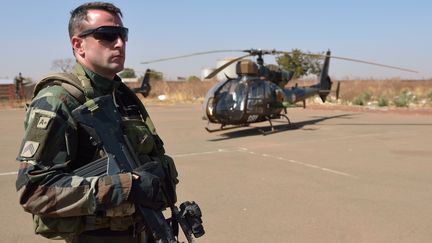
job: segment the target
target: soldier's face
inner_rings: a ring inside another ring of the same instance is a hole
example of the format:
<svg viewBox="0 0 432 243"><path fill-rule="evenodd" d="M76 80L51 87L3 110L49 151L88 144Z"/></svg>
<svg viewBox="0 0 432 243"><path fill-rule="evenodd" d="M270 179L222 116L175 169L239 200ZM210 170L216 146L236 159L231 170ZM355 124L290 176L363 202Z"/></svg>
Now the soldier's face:
<svg viewBox="0 0 432 243"><path fill-rule="evenodd" d="M91 70L102 76L111 79L115 76L115 74L123 70L124 66L125 58L126 40L120 36L115 36L115 38L104 38L103 35L92 34L81 37L76 36L72 38L72 44L75 50L77 60ZM112 26L123 27L123 23L119 17L102 10L89 10L87 16L88 20L85 26L84 30L95 29L101 26Z"/></svg>

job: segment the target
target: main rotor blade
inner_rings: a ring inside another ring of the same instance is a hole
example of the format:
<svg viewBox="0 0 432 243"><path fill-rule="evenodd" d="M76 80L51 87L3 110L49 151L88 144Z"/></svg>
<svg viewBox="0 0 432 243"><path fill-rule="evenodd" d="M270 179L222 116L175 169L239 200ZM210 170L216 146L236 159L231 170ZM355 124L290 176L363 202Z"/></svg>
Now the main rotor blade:
<svg viewBox="0 0 432 243"><path fill-rule="evenodd" d="M152 63L165 61L177 59L183 58L200 55L210 54L215 53L234 52L244 52L244 50L215 50L213 51L199 52L183 55L170 57L158 59L142 62L140 63L143 64L148 64Z"/></svg>
<svg viewBox="0 0 432 243"><path fill-rule="evenodd" d="M361 63L378 66L383 67L400 70L403 71L415 73L418 73L418 71L401 67L394 66L378 63L367 61L356 59L343 57L335 56L331 56L333 55L329 56L332 58L349 61ZM324 56L326 56L325 54Z"/></svg>
<svg viewBox="0 0 432 243"><path fill-rule="evenodd" d="M389 65L378 63L368 61L357 59L350 58L337 56L330 55L329 57L331 58L360 63L378 66L388 68L395 69L408 72L417 73L418 73L418 71L401 67L400 67ZM310 56L314 57L319 56L324 58L328 56L324 54L314 53L302 53L303 55ZM277 51L277 54L292 54L292 52Z"/></svg>
<svg viewBox="0 0 432 243"><path fill-rule="evenodd" d="M205 79L208 79L212 78L216 75L221 71L233 63L238 61L249 56L252 56L252 54L249 54L242 56L234 59L228 62L221 66L205 77Z"/></svg>

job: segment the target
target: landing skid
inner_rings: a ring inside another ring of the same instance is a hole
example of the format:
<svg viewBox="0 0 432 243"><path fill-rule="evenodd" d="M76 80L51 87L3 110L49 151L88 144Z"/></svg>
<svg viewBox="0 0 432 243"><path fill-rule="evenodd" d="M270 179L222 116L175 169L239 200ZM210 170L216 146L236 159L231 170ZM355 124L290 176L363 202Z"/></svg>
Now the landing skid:
<svg viewBox="0 0 432 243"><path fill-rule="evenodd" d="M258 129L258 131L265 135L271 134L279 131L273 126L272 120L277 119L281 118L280 117L284 117L287 121L289 126L290 125L292 124L289 118L284 114L279 114L279 116L278 118L271 118L267 117L267 120L270 124L271 131L265 131L261 129ZM210 133L229 130L244 127L246 127L250 125L250 123L246 124L245 124L233 126L228 126L224 124L221 125L220 128L216 129L212 129L208 127L205 127L206 131Z"/></svg>
<svg viewBox="0 0 432 243"><path fill-rule="evenodd" d="M204 128L208 131L207 132L211 133L220 131L224 131L238 128L249 126L249 124L246 124L242 125L232 126L226 127L226 125L221 125L219 129L211 129L207 127Z"/></svg>
<svg viewBox="0 0 432 243"><path fill-rule="evenodd" d="M273 119L271 118L267 118L267 120L270 124L270 126L271 130L269 131L265 131L261 129L258 130L264 135L268 135L273 133L278 132L278 130L274 128L274 127L271 120ZM284 117L287 121L290 126L292 124L289 118L284 114L280 114L280 116Z"/></svg>

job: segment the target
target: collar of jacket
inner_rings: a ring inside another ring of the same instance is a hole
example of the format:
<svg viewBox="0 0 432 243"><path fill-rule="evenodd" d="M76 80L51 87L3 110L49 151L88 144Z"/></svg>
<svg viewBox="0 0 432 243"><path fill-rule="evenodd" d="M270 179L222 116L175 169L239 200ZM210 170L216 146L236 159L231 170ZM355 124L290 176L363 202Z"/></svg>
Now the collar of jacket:
<svg viewBox="0 0 432 243"><path fill-rule="evenodd" d="M84 76L89 79L94 90L94 95L95 97L112 93L113 90L119 86L121 82L121 78L117 75L115 76L113 80L108 79L90 70L83 65L78 62L77 62L74 68L74 72L78 77L83 76Z"/></svg>

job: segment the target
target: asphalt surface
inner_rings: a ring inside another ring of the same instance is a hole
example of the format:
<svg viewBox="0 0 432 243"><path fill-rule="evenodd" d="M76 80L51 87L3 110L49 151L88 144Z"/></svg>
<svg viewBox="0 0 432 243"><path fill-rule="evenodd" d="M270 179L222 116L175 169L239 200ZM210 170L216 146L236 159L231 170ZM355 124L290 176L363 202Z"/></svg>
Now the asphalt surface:
<svg viewBox="0 0 432 243"><path fill-rule="evenodd" d="M194 200L201 206L206 233L198 242L432 242L432 116L323 110L289 109L289 116L294 125L289 126L282 122L275 122L278 132L263 136L259 129L268 130L268 123L255 124L249 127L213 133L207 133L204 129L206 123L201 120L201 109L199 105L175 105L171 106L148 106L149 111L166 146L167 153L174 157L180 176L178 191L179 201ZM33 234L31 216L20 208L14 186L18 164L14 162L23 134L23 110L2 110L0 114L0 148L2 156L0 166L0 216L0 242L51 242Z"/></svg>

